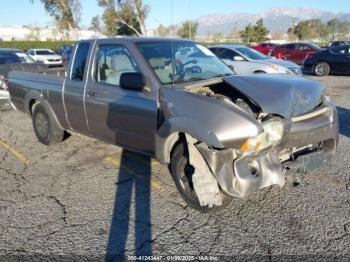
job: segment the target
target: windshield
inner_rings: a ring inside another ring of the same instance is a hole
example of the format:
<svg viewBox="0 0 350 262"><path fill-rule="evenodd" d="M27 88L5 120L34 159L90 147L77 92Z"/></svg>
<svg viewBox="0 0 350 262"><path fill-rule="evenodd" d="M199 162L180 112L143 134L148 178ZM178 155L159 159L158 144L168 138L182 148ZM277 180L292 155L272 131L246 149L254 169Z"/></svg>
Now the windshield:
<svg viewBox="0 0 350 262"><path fill-rule="evenodd" d="M47 50L37 50L36 53L38 55L54 55L55 53L53 51Z"/></svg>
<svg viewBox="0 0 350 262"><path fill-rule="evenodd" d="M263 59L267 59L268 57L257 51L253 49L245 47L240 47L236 49L238 51L247 57L251 59L258 60Z"/></svg>
<svg viewBox="0 0 350 262"><path fill-rule="evenodd" d="M168 41L166 42L161 42L141 43L138 45L141 52L150 65L162 84L180 83L210 79L216 77L221 77L227 75L232 75L233 73L229 67L227 66L213 54L210 50L203 46L196 43L191 42L173 41L175 42Z"/></svg>
<svg viewBox="0 0 350 262"><path fill-rule="evenodd" d="M35 63L35 61L27 55L25 53L21 53L20 52L16 53L0 53L0 64L4 64L21 63Z"/></svg>

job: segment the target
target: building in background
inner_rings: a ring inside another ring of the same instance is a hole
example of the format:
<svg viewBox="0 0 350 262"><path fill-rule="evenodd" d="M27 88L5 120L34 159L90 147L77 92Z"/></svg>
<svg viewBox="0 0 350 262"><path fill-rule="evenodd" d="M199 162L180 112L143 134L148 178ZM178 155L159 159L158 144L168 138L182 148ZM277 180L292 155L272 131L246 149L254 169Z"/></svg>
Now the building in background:
<svg viewBox="0 0 350 262"><path fill-rule="evenodd" d="M0 26L0 40L5 41L10 41L14 40L18 41L22 40L41 41L47 41L51 40L53 41L66 40L75 41L85 39L100 38L105 36L99 32L91 30L76 29L69 31L65 31L67 30L61 31L57 30L57 28L53 27L47 27L41 28L43 27L29 26Z"/></svg>

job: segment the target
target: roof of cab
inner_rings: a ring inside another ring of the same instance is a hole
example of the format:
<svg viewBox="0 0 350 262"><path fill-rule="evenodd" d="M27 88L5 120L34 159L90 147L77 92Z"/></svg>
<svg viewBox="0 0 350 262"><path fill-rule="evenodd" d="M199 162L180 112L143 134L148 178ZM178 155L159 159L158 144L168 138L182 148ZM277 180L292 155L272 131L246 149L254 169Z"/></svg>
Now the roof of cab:
<svg viewBox="0 0 350 262"><path fill-rule="evenodd" d="M142 37L134 36L130 36L128 37L121 37L103 38L97 39L98 41L103 42L114 42L112 41L120 42L131 43L150 42L172 42L170 41L179 42L185 42L183 41L190 42L194 42L193 40L189 40L177 38L171 38L151 37ZM82 40L78 42L95 41L95 39L90 39L88 40Z"/></svg>

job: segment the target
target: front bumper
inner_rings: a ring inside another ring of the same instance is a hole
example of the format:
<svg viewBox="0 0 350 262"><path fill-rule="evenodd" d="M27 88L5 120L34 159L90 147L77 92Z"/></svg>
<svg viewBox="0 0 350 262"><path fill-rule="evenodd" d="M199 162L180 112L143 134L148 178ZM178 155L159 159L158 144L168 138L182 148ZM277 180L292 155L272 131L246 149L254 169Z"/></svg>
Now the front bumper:
<svg viewBox="0 0 350 262"><path fill-rule="evenodd" d="M216 150L210 149L202 144L197 146L214 174L222 190L229 195L236 197L243 197L259 189L276 184L283 186L285 181L284 172L285 169L292 169L298 172L307 172L319 168L330 160L335 152L337 147L339 130L338 125L338 116L335 106L327 102L313 112L293 119L287 124L286 132L282 141L278 146L250 155L236 156L234 149Z"/></svg>

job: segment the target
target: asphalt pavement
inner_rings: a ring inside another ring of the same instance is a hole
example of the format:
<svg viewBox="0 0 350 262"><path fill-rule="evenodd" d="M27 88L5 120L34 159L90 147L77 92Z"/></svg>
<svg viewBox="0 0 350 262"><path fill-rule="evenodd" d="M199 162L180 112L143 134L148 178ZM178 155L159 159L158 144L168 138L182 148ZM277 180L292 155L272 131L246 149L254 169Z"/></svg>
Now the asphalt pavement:
<svg viewBox="0 0 350 262"><path fill-rule="evenodd" d="M81 135L75 134L61 144L49 147L40 144L35 137L30 117L22 113L2 108L0 114L0 259L5 261L15 254L31 259L35 258L64 260L72 259L77 261L115 259L124 252L129 256L151 255L154 260L177 255L190 256L178 258L202 260L206 258L215 261L238 259L277 260L282 258L297 259L339 259L348 262L350 257L350 77L332 76L323 78L311 77L323 81L327 93L337 105L340 119L340 136L338 152L333 162L325 167L307 175L300 185L286 184L284 188L272 186L243 199L236 199L223 213L212 215L202 214L188 207L178 193L166 167L149 158Z"/></svg>

